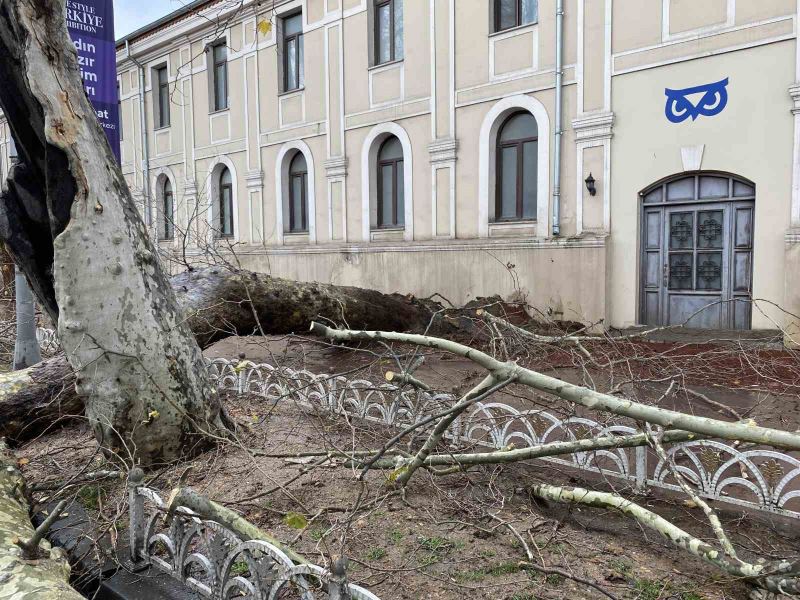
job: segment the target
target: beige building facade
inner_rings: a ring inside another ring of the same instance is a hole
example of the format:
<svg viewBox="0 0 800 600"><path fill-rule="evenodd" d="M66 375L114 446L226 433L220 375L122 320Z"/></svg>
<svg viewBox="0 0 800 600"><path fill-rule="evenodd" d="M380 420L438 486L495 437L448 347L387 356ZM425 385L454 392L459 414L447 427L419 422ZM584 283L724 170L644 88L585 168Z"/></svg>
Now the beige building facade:
<svg viewBox="0 0 800 600"><path fill-rule="evenodd" d="M492 294L526 302L552 318L616 326L689 322L694 326L729 329L797 327L789 313L800 314L800 65L797 0L298 0L242 3L217 1L195 3L117 42L124 174L162 246L191 257L211 246L235 254L242 267L281 276L428 296L437 292L456 304ZM7 126L0 127L0 170L8 166Z"/></svg>

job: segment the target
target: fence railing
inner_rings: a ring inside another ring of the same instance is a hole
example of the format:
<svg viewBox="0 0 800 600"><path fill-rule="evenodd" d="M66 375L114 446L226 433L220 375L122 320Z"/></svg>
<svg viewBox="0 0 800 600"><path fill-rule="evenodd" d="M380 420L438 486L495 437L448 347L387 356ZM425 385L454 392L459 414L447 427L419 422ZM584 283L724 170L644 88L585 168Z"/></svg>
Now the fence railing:
<svg viewBox="0 0 800 600"><path fill-rule="evenodd" d="M406 427L430 415L434 407L451 406L455 399L452 395L433 393L360 379L315 374L308 371L218 358L209 360L210 371L219 388L239 393L254 393L271 400L291 399L306 407L337 414L346 413L351 416L395 427ZM800 460L797 455L758 447L741 448L715 439L674 444L666 450L668 458L679 472L695 485L700 495L706 498L759 511L800 519ZM573 416L563 419L544 410L521 410L501 402L477 403L467 415L457 418L446 434L452 443L500 449L513 444L518 448L558 441L569 441L606 435L624 435L637 433L636 429L622 423L603 423L584 417ZM569 456L537 459L606 476L628 480L641 491L658 488L680 491L669 465L644 447L575 453ZM48 330L39 330L39 340L50 348L58 343L55 334Z"/></svg>
<svg viewBox="0 0 800 600"><path fill-rule="evenodd" d="M167 505L156 491L140 485L142 481L132 473L129 482L129 495L130 541L132 560L137 565L147 564L175 578L204 597L216 600L232 598L248 598L252 600L266 600L296 598L304 600L380 600L376 595L361 587L347 582L343 560L334 565L334 573L314 564L296 564L278 547L261 540L243 540L231 531L216 522L204 520L187 508L178 506L170 515L171 519L167 524Z"/></svg>
<svg viewBox="0 0 800 600"><path fill-rule="evenodd" d="M336 414L346 413L350 416L395 427L406 427L453 403L457 398L447 394L435 394L407 387L401 389L389 383L316 374L303 370L217 358L209 361L211 373L219 389L259 395L270 400L293 400L303 406ZM695 485L701 496L729 504L800 519L800 460L797 456L765 448L740 449L731 444L714 439L674 444L666 450L668 458L679 472ZM465 415L458 417L445 436L458 446L480 446L499 449L513 444L516 448L603 436L636 434L638 430L625 424L600 422L584 417L571 416L563 419L544 410L521 410L501 402L478 403ZM642 492L652 487L681 491L668 465L646 447L574 453L568 456L536 459L629 481Z"/></svg>

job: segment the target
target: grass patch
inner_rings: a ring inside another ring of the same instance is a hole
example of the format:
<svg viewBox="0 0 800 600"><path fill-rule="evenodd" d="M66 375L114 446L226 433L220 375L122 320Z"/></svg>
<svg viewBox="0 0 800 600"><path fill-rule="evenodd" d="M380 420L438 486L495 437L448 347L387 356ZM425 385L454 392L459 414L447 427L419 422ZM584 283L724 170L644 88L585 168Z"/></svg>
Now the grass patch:
<svg viewBox="0 0 800 600"><path fill-rule="evenodd" d="M379 560L383 558L387 555L387 551L382 548L373 548L365 554L365 559L374 561Z"/></svg>

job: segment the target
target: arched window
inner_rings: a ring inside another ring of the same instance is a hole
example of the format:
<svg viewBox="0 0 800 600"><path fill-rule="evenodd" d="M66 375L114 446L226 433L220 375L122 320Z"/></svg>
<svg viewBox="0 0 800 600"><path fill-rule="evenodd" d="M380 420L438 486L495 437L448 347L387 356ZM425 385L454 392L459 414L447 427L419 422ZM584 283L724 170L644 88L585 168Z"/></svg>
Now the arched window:
<svg viewBox="0 0 800 600"><path fill-rule="evenodd" d="M233 237L234 233L233 206L233 190L232 179L230 171L227 167L223 167L219 175L218 216L218 233L219 237Z"/></svg>
<svg viewBox="0 0 800 600"><path fill-rule="evenodd" d="M497 178L496 193L495 221L504 221L530 219L535 219L537 215L538 159L538 129L536 120L530 112L519 112L510 116L501 127L497 140L496 174Z"/></svg>
<svg viewBox="0 0 800 600"><path fill-rule="evenodd" d="M169 178L165 176L162 191L162 216L161 239L166 240L170 240L174 239L174 199L172 185Z"/></svg>
<svg viewBox="0 0 800 600"><path fill-rule="evenodd" d="M306 160L302 152L297 151L289 166L289 211L288 232L292 233L297 232L308 232L308 172Z"/></svg>
<svg viewBox="0 0 800 600"><path fill-rule="evenodd" d="M383 228L400 227L404 226L404 161L402 145L397 137L391 136L384 141L379 150L377 160L377 228Z"/></svg>

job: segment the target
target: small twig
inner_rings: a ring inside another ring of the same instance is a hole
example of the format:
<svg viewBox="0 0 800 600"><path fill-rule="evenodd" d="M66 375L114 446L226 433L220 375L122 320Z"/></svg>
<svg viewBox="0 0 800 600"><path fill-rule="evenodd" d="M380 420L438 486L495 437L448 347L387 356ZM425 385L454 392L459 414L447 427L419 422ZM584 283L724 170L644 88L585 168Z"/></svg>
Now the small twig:
<svg viewBox="0 0 800 600"><path fill-rule="evenodd" d="M41 541L47 533L53 524L61 515L68 502L66 499L59 502L55 508L41 524L36 529L30 539L26 541L18 538L12 539L13 543L22 549L22 556L27 560L35 560L41 557L41 549L38 547Z"/></svg>
<svg viewBox="0 0 800 600"><path fill-rule="evenodd" d="M546 567L538 565L532 562L526 562L522 564L527 568L530 568L544 574L549 574L558 575L590 587L601 593L605 596L613 600L617 600L617 597L613 595L601 587L596 583L587 579L574 575L562 569L554 567Z"/></svg>

